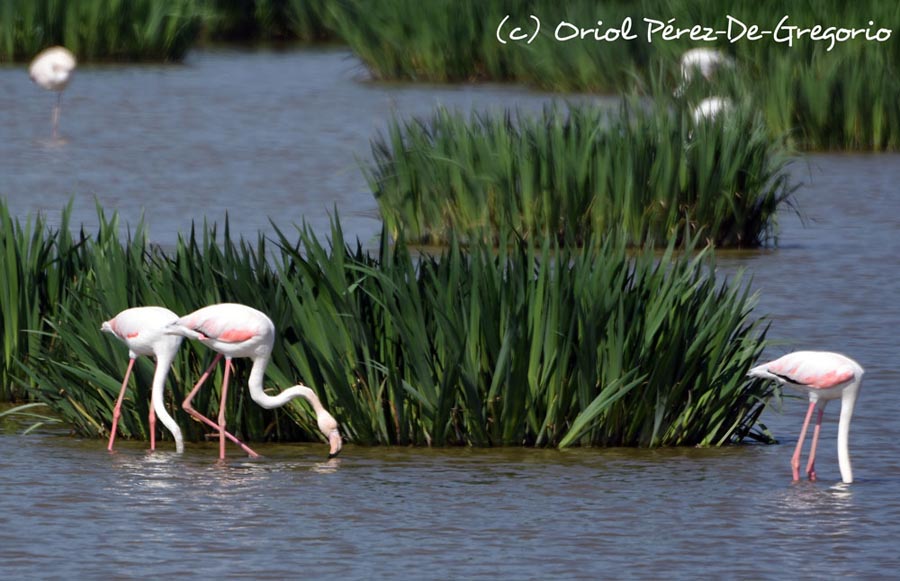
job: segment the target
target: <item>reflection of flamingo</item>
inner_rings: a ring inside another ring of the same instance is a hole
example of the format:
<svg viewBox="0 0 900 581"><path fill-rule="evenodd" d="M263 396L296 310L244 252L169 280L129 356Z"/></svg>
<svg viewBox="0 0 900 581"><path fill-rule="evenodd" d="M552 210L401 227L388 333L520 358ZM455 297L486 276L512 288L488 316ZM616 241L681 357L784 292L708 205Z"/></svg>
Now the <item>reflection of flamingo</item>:
<svg viewBox="0 0 900 581"><path fill-rule="evenodd" d="M257 310L241 304L226 303L207 306L182 317L170 325L168 332L199 340L218 353L185 400L183 404L184 409L195 418L218 430L220 438L220 459L225 457L225 437L238 445L253 457L258 456L255 452L230 433L225 430L225 405L229 378L233 368L231 361L233 357L250 357L253 361L249 382L249 389L252 399L263 407L269 409L281 406L298 397L306 399L316 411L318 427L330 442L329 458L334 457L341 451L342 443L337 422L324 408L315 393L308 386L296 385L274 396L270 396L263 392L263 379L273 348L275 337L275 328L269 317ZM225 370L221 392L218 422L214 422L201 414L192 407L191 401L218 362L224 356L226 361Z"/></svg>
<svg viewBox="0 0 900 581"><path fill-rule="evenodd" d="M178 316L173 312L165 308L151 306L126 309L110 320L102 324L101 331L109 332L128 346L130 359L113 414L113 420L108 447L112 451L122 403L126 387L136 359L140 355L156 356L156 364L151 393L151 407L149 415L151 450L155 449L155 424L157 415L174 436L177 452L183 452L183 437L178 425L165 409L163 393L166 377L183 338L165 333L167 326L178 320Z"/></svg>
<svg viewBox="0 0 900 581"><path fill-rule="evenodd" d="M44 50L33 59L29 68L29 73L32 80L41 87L58 93L57 102L53 111L53 138L56 140L61 103L61 96L71 77L72 72L76 65L76 60L73 54L65 48L60 46L56 46Z"/></svg>
<svg viewBox="0 0 900 581"><path fill-rule="evenodd" d="M720 114L731 108L732 104L730 99L722 97L707 97L700 102L692 111L692 115L694 122L698 124L704 121L713 121Z"/></svg>
<svg viewBox="0 0 900 581"><path fill-rule="evenodd" d="M848 448L850 422L864 371L858 363L840 354L828 352L798 351L751 369L748 375L776 380L780 383L808 391L810 403L792 460L793 478L799 481L799 468L802 445L814 410L818 411L806 472L811 480L817 479L814 467L815 453L825 406L829 400L841 398L841 408L837 443L840 472L844 483L851 483L853 479Z"/></svg>

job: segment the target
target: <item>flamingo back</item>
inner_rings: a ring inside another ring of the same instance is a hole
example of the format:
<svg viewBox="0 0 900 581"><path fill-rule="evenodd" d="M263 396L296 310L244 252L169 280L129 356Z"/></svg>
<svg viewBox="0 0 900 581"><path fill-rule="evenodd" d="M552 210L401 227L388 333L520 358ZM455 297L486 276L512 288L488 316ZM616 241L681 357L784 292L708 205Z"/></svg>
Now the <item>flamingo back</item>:
<svg viewBox="0 0 900 581"><path fill-rule="evenodd" d="M852 359L837 353L817 351L798 351L786 355L778 359L753 368L750 372L750 376L765 377L813 390L826 390L834 388L842 388L853 382L858 382L863 373L862 367Z"/></svg>
<svg viewBox="0 0 900 581"><path fill-rule="evenodd" d="M167 326L178 320L178 316L174 312L163 307L153 306L129 308L119 313L114 318L104 322L101 327L101 331L108 332L126 344L134 355L158 355L163 351L174 353L178 348L183 338L165 333Z"/></svg>

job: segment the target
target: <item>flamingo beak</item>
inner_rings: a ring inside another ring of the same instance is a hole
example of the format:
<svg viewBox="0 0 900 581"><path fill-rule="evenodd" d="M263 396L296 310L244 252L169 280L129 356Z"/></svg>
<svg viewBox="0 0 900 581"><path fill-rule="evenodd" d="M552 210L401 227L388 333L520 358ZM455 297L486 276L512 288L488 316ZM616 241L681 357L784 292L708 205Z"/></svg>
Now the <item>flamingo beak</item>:
<svg viewBox="0 0 900 581"><path fill-rule="evenodd" d="M330 433L328 437L330 446L329 456L328 457L329 459L337 457L340 452L342 448L342 440L339 431L336 429Z"/></svg>

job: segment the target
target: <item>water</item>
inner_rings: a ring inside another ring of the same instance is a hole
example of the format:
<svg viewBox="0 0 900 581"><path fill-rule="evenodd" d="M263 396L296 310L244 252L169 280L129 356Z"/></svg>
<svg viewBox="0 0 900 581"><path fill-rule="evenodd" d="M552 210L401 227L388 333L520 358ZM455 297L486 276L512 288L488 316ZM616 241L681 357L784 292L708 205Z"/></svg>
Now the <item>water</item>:
<svg viewBox="0 0 900 581"><path fill-rule="evenodd" d="M100 440L80 440L51 429L21 436L22 425L0 418L0 571L8 578L206 576L258 578L676 578L868 578L890 576L900 564L895 541L900 535L900 475L897 382L897 273L900 268L900 157L892 155L811 155L793 171L805 184L797 196L806 223L786 212L778 251L719 256L723 276L747 268L760 295L758 314L771 314L772 357L797 348L840 350L859 360L867 372L850 435L855 484L840 485L835 446L838 403L827 408L818 463L819 483L791 483L788 463L807 404L791 398L763 419L783 445L704 450L434 450L346 446L340 459L326 463L324 444L258 446L263 458L249 460L232 448L225 463L217 462L215 445L189 444L181 457L168 439L151 455L142 442L119 442L113 455ZM94 196L134 224L144 211L153 239L166 245L193 220L220 219L228 209L236 231L252 236L272 218L285 228L303 219L326 235L329 213L337 205L346 231L367 241L377 232L376 210L353 157L367 155L368 140L393 112L425 113L438 103L470 109L514 105L537 110L549 97L512 86L427 87L370 83L358 63L339 51L293 53L199 53L177 67L83 67L64 99L61 146L48 143L51 97L31 86L21 69L0 69L0 191L20 215L42 208L53 218L72 195L76 222L94 223Z"/></svg>
<svg viewBox="0 0 900 581"><path fill-rule="evenodd" d="M316 232L328 234L330 216L337 208L345 231L367 243L381 231L377 208L359 165L370 158L370 142L393 115L427 115L438 105L465 110L501 110L506 104L536 111L550 100L548 95L509 85L442 87L374 83L367 79L365 68L346 51L326 50L306 52L202 52L191 55L184 66L85 66L79 69L63 97L60 130L65 145L50 140L50 116L56 96L31 84L24 67L0 69L0 195L6 195L12 210L23 215L41 209L53 220L70 196L74 201L73 222L96 226L95 199L134 225L143 215L153 241L169 245L194 222L222 221L227 211L233 233L255 238L260 230L270 230L270 220L290 233L292 226L307 221Z"/></svg>

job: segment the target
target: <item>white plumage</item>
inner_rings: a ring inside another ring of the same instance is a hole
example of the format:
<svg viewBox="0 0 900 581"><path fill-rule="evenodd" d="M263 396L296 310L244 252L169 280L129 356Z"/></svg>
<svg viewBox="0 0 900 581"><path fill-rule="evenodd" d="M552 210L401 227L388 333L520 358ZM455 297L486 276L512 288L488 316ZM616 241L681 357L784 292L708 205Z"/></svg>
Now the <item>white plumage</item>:
<svg viewBox="0 0 900 581"><path fill-rule="evenodd" d="M30 77L37 85L45 89L58 92L57 101L53 111L53 138L57 139L62 92L66 87L71 79L72 74L76 66L76 60L73 54L66 48L59 46L55 46L46 49L39 53L32 61L29 68Z"/></svg>
<svg viewBox="0 0 900 581"><path fill-rule="evenodd" d="M825 407L828 401L841 398L841 408L837 444L840 472L844 483L852 483L853 479L848 446L850 423L864 372L863 368L855 361L841 354L821 351L797 351L770 362L755 367L749 371L748 376L770 379L807 392L810 403L792 460L793 479L799 481L799 464L803 443L813 412L818 411L806 472L811 481L816 479L814 465L816 448Z"/></svg>

